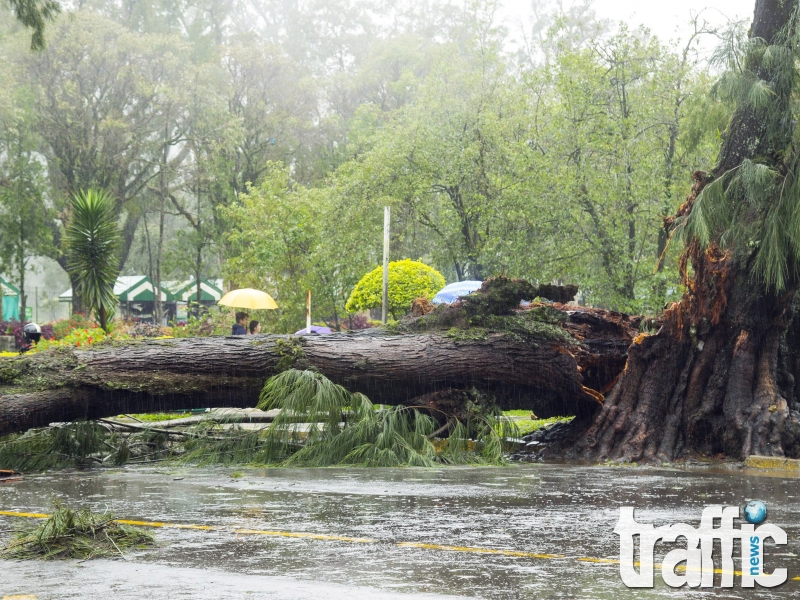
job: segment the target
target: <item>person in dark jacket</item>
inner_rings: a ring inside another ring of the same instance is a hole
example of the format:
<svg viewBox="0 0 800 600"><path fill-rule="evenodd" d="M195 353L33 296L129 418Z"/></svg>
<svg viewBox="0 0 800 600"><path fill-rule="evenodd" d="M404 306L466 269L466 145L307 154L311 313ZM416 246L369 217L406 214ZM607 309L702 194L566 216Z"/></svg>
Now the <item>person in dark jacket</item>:
<svg viewBox="0 0 800 600"><path fill-rule="evenodd" d="M246 327L247 327L249 317L248 313L242 312L237 312L235 316L236 322L232 327L232 335L246 335L247 331Z"/></svg>

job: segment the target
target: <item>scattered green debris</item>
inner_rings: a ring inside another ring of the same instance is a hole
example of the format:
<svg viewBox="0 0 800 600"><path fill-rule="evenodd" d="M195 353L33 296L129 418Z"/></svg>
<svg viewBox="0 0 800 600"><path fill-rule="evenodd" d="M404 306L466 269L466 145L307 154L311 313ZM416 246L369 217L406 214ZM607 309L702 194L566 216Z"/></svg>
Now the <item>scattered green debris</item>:
<svg viewBox="0 0 800 600"><path fill-rule="evenodd" d="M336 465L387 466L430 466L446 464L502 464L515 439L535 429L559 421L551 419L525 422L502 415L491 396L475 390L449 390L451 405L447 414L420 406L376 406L364 395L350 392L313 370L289 369L267 380L257 407L263 410L281 409L271 423L242 423L243 414L209 415L201 421L168 429L150 424L155 420L181 415L168 414L136 415L141 423L106 420L63 424L0 438L0 468L29 471L170 461L181 464L210 465L330 466ZM446 398L439 398L439 408L447 406Z"/></svg>
<svg viewBox="0 0 800 600"><path fill-rule="evenodd" d="M97 465L117 465L168 458L171 452L165 434L145 429L124 434L103 423L90 421L63 424L41 429L32 429L22 434L13 434L0 438L0 469L12 469L23 472L40 471L65 468L84 468Z"/></svg>
<svg viewBox="0 0 800 600"><path fill-rule="evenodd" d="M435 419L413 407L395 406L379 410L361 393L352 394L315 371L290 369L271 378L264 387L258 406L261 410L282 409L269 428L252 431L237 429L235 425L224 434L200 435L184 440L185 453L178 458L181 463L201 464L254 464L314 467L338 465L382 466L433 466L437 464L497 464L503 462L504 445L503 438L517 433L513 423L499 415L474 415L465 422L452 418L441 428ZM435 438L449 434L448 438L436 445Z"/></svg>
<svg viewBox="0 0 800 600"><path fill-rule="evenodd" d="M518 308L522 300L530 301L539 296L538 287L525 280L508 278L502 275L498 277L487 279L478 291L462 298L461 302L469 316L482 315L508 315Z"/></svg>
<svg viewBox="0 0 800 600"><path fill-rule="evenodd" d="M568 345L580 343L561 326L567 319L567 314L546 303L537 304L520 310L520 300L536 300L541 295L553 300L566 301L577 293L577 286L554 286L550 285L536 286L524 280L510 279L502 276L486 281L481 289L451 305L438 305L433 311L418 317L407 317L388 329L398 333L427 332L437 331L458 342L470 342L485 341L492 334L500 334L515 341L535 345L542 342L556 341ZM539 294L542 290L548 294Z"/></svg>
<svg viewBox="0 0 800 600"><path fill-rule="evenodd" d="M55 559L75 558L85 560L100 557L120 556L124 558L123 550L131 548L144 548L154 545L154 539L152 535L136 527L116 522L112 515L92 513L88 508L73 510L56 501L51 515L42 523L35 527L18 531L10 542L0 550L0 558L9 559Z"/></svg>

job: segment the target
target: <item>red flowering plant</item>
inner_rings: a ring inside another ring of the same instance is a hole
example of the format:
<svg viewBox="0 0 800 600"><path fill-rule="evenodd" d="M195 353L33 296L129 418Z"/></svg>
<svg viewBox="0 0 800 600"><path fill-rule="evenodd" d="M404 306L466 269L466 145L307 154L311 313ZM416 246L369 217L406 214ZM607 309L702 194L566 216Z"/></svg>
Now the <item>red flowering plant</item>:
<svg viewBox="0 0 800 600"><path fill-rule="evenodd" d="M97 324L91 319L87 317L85 313L72 314L68 319L56 321L52 324L55 339L59 340L64 338L75 330L84 329L92 329L97 328Z"/></svg>
<svg viewBox="0 0 800 600"><path fill-rule="evenodd" d="M97 344L113 340L124 340L133 339L129 335L119 332L112 332L108 334L99 327L94 327L90 329L76 329L72 331L66 336L58 340L42 340L30 350L35 351L41 351L57 347L74 347L78 348L87 347Z"/></svg>

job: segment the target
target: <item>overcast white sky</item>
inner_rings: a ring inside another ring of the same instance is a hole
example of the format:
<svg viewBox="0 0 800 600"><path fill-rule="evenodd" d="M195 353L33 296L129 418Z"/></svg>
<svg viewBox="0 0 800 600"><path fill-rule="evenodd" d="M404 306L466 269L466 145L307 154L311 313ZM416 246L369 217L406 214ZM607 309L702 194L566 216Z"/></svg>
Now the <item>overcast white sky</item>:
<svg viewBox="0 0 800 600"><path fill-rule="evenodd" d="M725 17L731 18L744 17L751 21L756 0L712 0L705 2L701 0L594 0L593 7L598 16L616 21L624 21L633 26L645 25L662 40L667 41L686 36L689 29L688 24L691 18L692 11L697 12L704 8L703 17L714 25L725 23ZM503 19L514 37L515 25L522 18L526 23L530 14L530 0L501 0L503 4ZM564 6L570 6L570 0L564 0Z"/></svg>
<svg viewBox="0 0 800 600"><path fill-rule="evenodd" d="M732 18L741 17L752 19L755 4L755 0L734 0L705 2L694 0L595 0L593 6L598 15L616 20L623 20L636 25L643 25L649 28L659 37L666 40L675 37L676 30L685 32L693 11L696 13L705 8L702 16L712 22L722 22L725 16Z"/></svg>

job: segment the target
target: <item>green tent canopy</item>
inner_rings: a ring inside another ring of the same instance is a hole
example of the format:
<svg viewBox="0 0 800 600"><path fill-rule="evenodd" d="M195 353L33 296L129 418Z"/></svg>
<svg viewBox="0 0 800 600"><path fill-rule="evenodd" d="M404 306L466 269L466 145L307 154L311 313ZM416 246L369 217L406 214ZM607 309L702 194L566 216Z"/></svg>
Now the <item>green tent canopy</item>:
<svg viewBox="0 0 800 600"><path fill-rule="evenodd" d="M154 287L149 277L140 275L136 276L119 276L114 286L114 293L120 302L151 302L155 300ZM72 302L72 288L59 295L59 301L64 302ZM168 291L161 289L161 300L165 302L169 301Z"/></svg>
<svg viewBox="0 0 800 600"><path fill-rule="evenodd" d="M19 320L19 289L5 280L4 278L0 277L0 286L2 289L2 309L0 315L4 321L15 320Z"/></svg>
<svg viewBox="0 0 800 600"><path fill-rule="evenodd" d="M149 277L143 275L119 276L114 287L114 292L120 304L119 309L119 314L122 318L149 319L153 318L155 295L155 287ZM183 281L162 281L160 292L163 314L167 322L174 318L186 318L188 303L195 301L197 285L193 278ZM213 305L223 296L221 279L216 281L201 279L201 303L207 306ZM72 288L59 295L59 302L72 302Z"/></svg>
<svg viewBox="0 0 800 600"><path fill-rule="evenodd" d="M197 300L197 282L193 278L185 281L176 281L164 282L164 286L169 293L171 301L182 302L189 302ZM213 282L206 279L200 279L201 295L200 302L206 302L215 303L221 299L223 295L222 289Z"/></svg>

